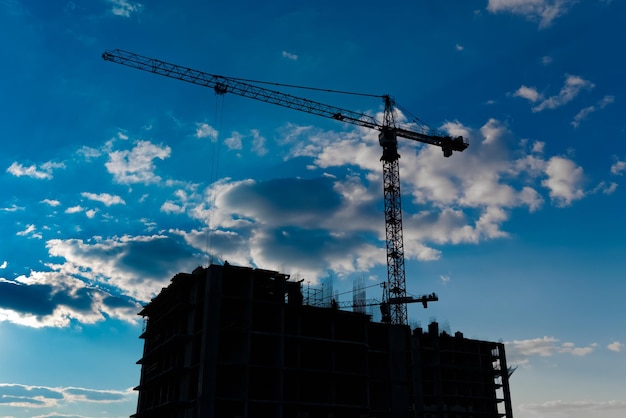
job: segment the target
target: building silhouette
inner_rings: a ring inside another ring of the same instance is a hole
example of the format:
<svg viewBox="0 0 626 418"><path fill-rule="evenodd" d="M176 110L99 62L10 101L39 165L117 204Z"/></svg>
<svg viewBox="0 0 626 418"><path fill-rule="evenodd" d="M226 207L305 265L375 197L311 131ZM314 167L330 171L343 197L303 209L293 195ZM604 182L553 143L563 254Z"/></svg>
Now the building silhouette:
<svg viewBox="0 0 626 418"><path fill-rule="evenodd" d="M453 336L439 332L437 323L430 324L426 332L418 328L412 332L408 326L375 322L365 313L340 310L335 303L327 308L305 304L300 282L289 281L289 276L273 271L231 266L212 265L206 268L199 267L190 274L180 273L139 313L145 318L144 351L141 360L141 376L136 417L182 418L201 417L230 418L479 418L512 417L504 344L467 339L458 333Z"/></svg>

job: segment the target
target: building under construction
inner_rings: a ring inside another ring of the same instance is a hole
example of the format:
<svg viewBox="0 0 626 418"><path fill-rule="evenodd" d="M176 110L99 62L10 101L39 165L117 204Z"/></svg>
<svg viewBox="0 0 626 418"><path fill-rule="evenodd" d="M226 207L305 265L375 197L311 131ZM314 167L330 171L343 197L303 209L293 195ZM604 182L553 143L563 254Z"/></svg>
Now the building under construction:
<svg viewBox="0 0 626 418"><path fill-rule="evenodd" d="M141 372L137 413L132 417L301 418L479 418L512 417L504 344L467 339L460 333L451 335L440 333L436 323L430 324L427 330L411 329L405 325L376 322L368 314L341 310L335 303L328 307L310 306L303 296L300 282L289 281L289 276L277 272L243 267L211 265L207 268L198 268L191 274L177 274L169 285L140 312L146 321Z"/></svg>

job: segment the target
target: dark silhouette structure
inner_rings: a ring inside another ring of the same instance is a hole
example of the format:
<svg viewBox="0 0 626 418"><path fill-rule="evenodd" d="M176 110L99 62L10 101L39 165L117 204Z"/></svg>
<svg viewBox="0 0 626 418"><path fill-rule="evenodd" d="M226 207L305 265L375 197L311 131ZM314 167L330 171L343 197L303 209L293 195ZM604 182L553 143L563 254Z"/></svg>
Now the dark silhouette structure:
<svg viewBox="0 0 626 418"><path fill-rule="evenodd" d="M421 328L414 329L412 341L413 364L416 399L415 408L417 417L447 417L451 418L480 417L513 417L509 384L510 371L507 366L505 352L503 343L489 342L464 338L462 333L456 332L454 336L439 331L437 322L429 324L426 334Z"/></svg>
<svg viewBox="0 0 626 418"><path fill-rule="evenodd" d="M453 336L439 333L436 323L431 324L427 332L417 329L412 333L406 325L373 322L368 314L340 310L337 306L317 307L304 304L300 283L287 280L289 276L273 271L240 267L211 265L207 268L198 268L191 274L177 274L169 285L139 313L147 319L143 338L145 342L143 357L139 362L142 367L136 418L152 417L281 418L444 418L468 417L481 418L512 417L504 344L466 339L459 333Z"/></svg>

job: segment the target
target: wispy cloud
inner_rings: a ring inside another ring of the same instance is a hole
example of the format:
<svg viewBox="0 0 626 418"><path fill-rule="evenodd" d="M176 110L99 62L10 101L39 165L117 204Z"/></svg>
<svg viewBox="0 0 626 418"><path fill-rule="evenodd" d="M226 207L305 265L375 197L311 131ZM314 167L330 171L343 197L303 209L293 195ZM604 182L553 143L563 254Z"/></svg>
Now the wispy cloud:
<svg viewBox="0 0 626 418"><path fill-rule="evenodd" d="M613 175L622 175L626 170L626 160L618 160L611 166L610 170Z"/></svg>
<svg viewBox="0 0 626 418"><path fill-rule="evenodd" d="M614 193L618 187L618 184L615 182L610 182L608 183L604 181L602 181L590 192L592 193L596 193L600 192L604 194L609 195Z"/></svg>
<svg viewBox="0 0 626 418"><path fill-rule="evenodd" d="M267 154L268 150L266 144L266 139L258 129L252 129L248 135L245 135L235 131L223 142L230 151L238 151L243 149L245 143L246 145L251 141L252 146L251 149L256 155L262 156Z"/></svg>
<svg viewBox="0 0 626 418"><path fill-rule="evenodd" d="M539 28L543 28L548 27L556 18L565 14L577 0L489 0L487 10L493 13L509 13L523 16L530 20L539 22Z"/></svg>
<svg viewBox="0 0 626 418"><path fill-rule="evenodd" d="M233 132L230 137L225 140L224 143L229 150L241 150L242 148L242 136L241 134L237 132Z"/></svg>
<svg viewBox="0 0 626 418"><path fill-rule="evenodd" d="M253 150L257 155L261 156L266 155L268 151L265 145L266 141L265 137L261 135L259 130L255 129L254 128L251 132L253 139Z"/></svg>
<svg viewBox="0 0 626 418"><path fill-rule="evenodd" d="M591 90L595 85L589 81L582 78L582 77L571 75L566 75L566 80L558 95L551 96L542 101L536 106L532 108L533 112L538 112L547 109L555 109L568 103L574 99L582 90Z"/></svg>
<svg viewBox="0 0 626 418"><path fill-rule="evenodd" d="M610 104L614 102L614 96L607 95L602 99L595 104L596 105L589 106L580 110L575 116L571 123L573 127L578 127L582 120L586 119L590 114L598 110L603 109Z"/></svg>
<svg viewBox="0 0 626 418"><path fill-rule="evenodd" d="M125 391L113 390L103 390L72 387L54 387L38 386L9 383L0 383L0 398L3 406L19 407L24 408L53 408L68 402L110 403L125 402L135 397L131 388Z"/></svg>
<svg viewBox="0 0 626 418"><path fill-rule="evenodd" d="M527 365L532 357L550 357L559 354L570 354L576 356L584 356L590 354L597 346L596 342L580 348L571 342L567 342L561 343L557 338L544 336L545 337L525 340L515 340L511 342L506 342L507 356L509 364Z"/></svg>
<svg viewBox="0 0 626 418"><path fill-rule="evenodd" d="M290 53L286 51L282 51L282 57L283 57L289 60L296 61L298 60L298 55L291 53Z"/></svg>
<svg viewBox="0 0 626 418"><path fill-rule="evenodd" d="M30 234L34 232L36 229L34 224L29 224L26 229L17 233L16 235L21 236L25 236Z"/></svg>
<svg viewBox="0 0 626 418"><path fill-rule="evenodd" d="M17 236L32 237L30 238L42 239L42 234L38 232L37 233L37 229L34 224L29 224L25 229L16 233Z"/></svg>
<svg viewBox="0 0 626 418"><path fill-rule="evenodd" d="M90 147L84 146L82 146L77 152L77 154L81 156L87 161L89 161L102 155L102 151L98 149Z"/></svg>
<svg viewBox="0 0 626 418"><path fill-rule="evenodd" d="M134 14L139 13L143 9L143 5L141 3L128 0L108 0L112 7L111 11L114 15L126 18L130 18Z"/></svg>
<svg viewBox="0 0 626 418"><path fill-rule="evenodd" d="M532 107L532 112L539 112L548 109L556 109L572 101L582 90L592 90L595 86L593 83L578 76L565 74L565 83L558 94L546 98L534 87L530 87L523 85L514 92L512 96L523 98L532 103L540 102L536 106ZM608 105L613 100L611 96L607 96L602 102L607 101L604 106Z"/></svg>
<svg viewBox="0 0 626 418"><path fill-rule="evenodd" d="M93 201L97 201L102 203L107 206L115 205L119 204L124 206L126 203L120 196L112 195L108 193L102 193L98 194L86 192L81 193L81 195L86 198Z"/></svg>
<svg viewBox="0 0 626 418"><path fill-rule="evenodd" d="M18 206L14 204L12 204L12 205L8 207L4 207L0 208L1 211L6 212L15 212L24 210L25 208L21 206Z"/></svg>
<svg viewBox="0 0 626 418"><path fill-rule="evenodd" d="M47 162L38 166L36 165L25 166L17 162L13 162L11 165L6 171L11 174L17 177L25 176L37 179L43 179L48 180L53 178L53 171L59 169L63 169L67 166L63 163Z"/></svg>
<svg viewBox="0 0 626 418"><path fill-rule="evenodd" d="M25 7L21 1L17 0L2 0L0 3L0 7L4 9L8 14L12 16L16 16L29 15L29 11Z"/></svg>

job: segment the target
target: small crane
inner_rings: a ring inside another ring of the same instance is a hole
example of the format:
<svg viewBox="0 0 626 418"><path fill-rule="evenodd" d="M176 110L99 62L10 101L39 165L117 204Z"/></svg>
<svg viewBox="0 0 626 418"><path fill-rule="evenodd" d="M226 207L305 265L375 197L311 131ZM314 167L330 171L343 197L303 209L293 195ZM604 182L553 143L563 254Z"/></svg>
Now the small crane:
<svg viewBox="0 0 626 418"><path fill-rule="evenodd" d="M351 308L356 311L356 310L371 306L377 306L380 308L381 316L381 322L391 323L391 306L388 302L389 298L387 290L385 287L382 300L374 299L368 299L360 301L334 301L331 303L331 307L342 308ZM434 292L427 295L421 295L417 297L407 296L406 297L403 303L413 303L418 302L422 303L423 307L427 309L428 302L438 301L438 297Z"/></svg>
<svg viewBox="0 0 626 418"><path fill-rule="evenodd" d="M229 93L277 105L379 131L379 143L382 149L384 204L386 235L388 296L386 302L390 309L389 323L408 325L407 302L411 302L411 298L407 297L405 271L403 238L400 181L398 159L397 138L400 137L442 147L444 157L450 157L454 151L463 152L469 145L461 136L454 137L404 129L396 125L394 99L388 95L382 95L384 106L383 120L379 121L370 115L344 109L261 87L241 79L211 74L126 51L117 49L105 51L101 56L104 60L213 89L219 95Z"/></svg>

